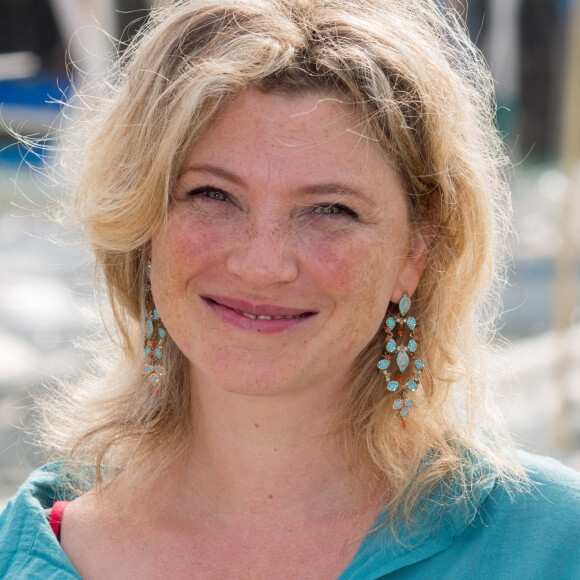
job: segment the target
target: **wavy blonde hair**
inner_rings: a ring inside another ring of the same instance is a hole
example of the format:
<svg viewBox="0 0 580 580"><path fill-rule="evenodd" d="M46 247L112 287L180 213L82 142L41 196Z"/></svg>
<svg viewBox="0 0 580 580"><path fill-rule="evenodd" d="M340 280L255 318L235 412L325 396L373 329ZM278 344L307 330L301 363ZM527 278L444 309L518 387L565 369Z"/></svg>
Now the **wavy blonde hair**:
<svg viewBox="0 0 580 580"><path fill-rule="evenodd" d="M508 440L491 401L484 363L497 298L489 291L501 276L510 203L503 172L507 164L496 129L492 81L480 55L453 13L444 14L434 0L183 0L155 10L115 66L105 92L98 98L80 98L87 115L75 127L83 142L76 177L74 211L87 236L108 291L122 355L114 367L103 370L96 378L60 391L59 400L47 405L47 440L58 456L97 466L96 485L106 485L117 472L103 466L125 469L152 479L185 452L190 431L189 379L185 357L168 337L163 361L168 370L159 396L145 383L141 331L145 261L153 235L164 225L174 185L185 155L225 105L246 89L293 95L321 91L335 95L354 109L409 185L407 191L413 222L423 229L428 246L426 266L413 300L413 312L420 325L420 354L426 365L409 428L401 430L400 419L392 409L393 399L376 367L385 344L382 329L360 354L347 387L337 427L349 460L361 462L378 483L389 487L391 513L411 515L420 498L451 477L459 478L466 493L483 478L499 476L514 482L522 472L502 450ZM490 468L478 474L468 468L474 457L484 457ZM433 452L429 463L421 462L427 448Z"/></svg>

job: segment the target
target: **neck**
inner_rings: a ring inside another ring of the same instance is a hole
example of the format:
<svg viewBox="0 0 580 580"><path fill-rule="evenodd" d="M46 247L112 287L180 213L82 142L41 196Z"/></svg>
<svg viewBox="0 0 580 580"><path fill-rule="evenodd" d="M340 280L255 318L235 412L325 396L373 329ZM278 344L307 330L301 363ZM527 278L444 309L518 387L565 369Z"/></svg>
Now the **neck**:
<svg viewBox="0 0 580 580"><path fill-rule="evenodd" d="M303 521L321 520L339 516L360 508L361 503L368 503L370 492L359 467L348 469L338 435L331 433L339 393L329 390L324 394L312 392L258 396L228 392L196 382L192 413L194 429L190 453L173 482L179 482L179 506L190 501L206 512L210 510L214 518L232 523L259 520L265 521L279 519L281 513L286 520Z"/></svg>

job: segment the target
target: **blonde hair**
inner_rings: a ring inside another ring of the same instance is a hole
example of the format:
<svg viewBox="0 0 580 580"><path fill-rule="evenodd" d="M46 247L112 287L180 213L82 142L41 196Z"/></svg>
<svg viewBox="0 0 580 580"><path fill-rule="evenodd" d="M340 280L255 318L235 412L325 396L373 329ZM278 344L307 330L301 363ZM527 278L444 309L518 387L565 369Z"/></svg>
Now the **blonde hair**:
<svg viewBox="0 0 580 580"><path fill-rule="evenodd" d="M184 451L189 437L189 383L185 358L168 337L164 357L167 372L159 395L146 385L142 372L145 361L140 330L143 307L144 266L151 238L164 224L172 190L185 155L223 107L246 89L295 95L315 91L335 94L355 109L368 131L386 151L405 180L413 222L423 229L428 248L426 267L413 300L413 314L420 324L420 351L426 367L408 429L402 430L389 393L376 366L383 349L385 333L381 330L360 354L347 388L337 427L350 461L361 461L381 485L389 485L391 511L409 517L420 498L448 478L460 476L467 493L480 479L498 476L515 481L521 472L502 451L507 439L490 399L483 361L492 327L494 295L490 301L490 286L500 276L510 204L502 173L507 164L494 123L493 85L485 64L453 13L444 14L434 0L183 0L155 10L115 66L106 95L88 102L82 146L74 208L92 247L110 297L123 355L116 365L93 380L63 391L57 404L52 403L46 421L48 441L59 456L98 466L96 484L105 485L115 474L101 467L129 468L153 478ZM484 457L490 469L475 473L467 467L474 457ZM428 448L433 452L429 463L420 462Z"/></svg>

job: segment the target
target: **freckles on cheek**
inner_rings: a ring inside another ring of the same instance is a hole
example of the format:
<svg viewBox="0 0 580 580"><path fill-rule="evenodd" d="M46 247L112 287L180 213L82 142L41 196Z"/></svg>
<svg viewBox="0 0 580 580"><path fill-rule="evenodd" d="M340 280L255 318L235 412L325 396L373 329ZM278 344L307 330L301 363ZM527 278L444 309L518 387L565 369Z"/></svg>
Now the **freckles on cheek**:
<svg viewBox="0 0 580 580"><path fill-rule="evenodd" d="M176 264L171 273L179 278L186 270L190 271L199 269L214 256L220 252L220 248L224 245L224 235L220 230L195 223L190 223L186 220L175 219L169 222L164 233L164 248L165 260Z"/></svg>
<svg viewBox="0 0 580 580"><path fill-rule="evenodd" d="M388 293L388 286L398 270L398 262L395 256L383 252L377 247L364 243L352 245L354 244L329 243L317 248L315 261L319 280L336 296L351 298L356 296L360 299L369 296L376 298L378 294Z"/></svg>

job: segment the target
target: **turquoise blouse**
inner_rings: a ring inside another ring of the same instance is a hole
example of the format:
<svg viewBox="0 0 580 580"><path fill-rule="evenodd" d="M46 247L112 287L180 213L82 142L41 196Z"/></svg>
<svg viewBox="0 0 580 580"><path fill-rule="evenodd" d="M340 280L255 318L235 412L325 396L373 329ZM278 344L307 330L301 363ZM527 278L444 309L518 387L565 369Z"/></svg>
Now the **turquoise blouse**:
<svg viewBox="0 0 580 580"><path fill-rule="evenodd" d="M388 530L383 528L365 539L351 563L341 575L339 580L420 579L508 579L512 580L563 579L580 580L580 474L551 459L521 454L521 459L529 471L532 483L528 491L511 494L492 478L471 493L467 501L450 501L449 489L442 500L428 503L440 507L431 513L427 508L422 524L410 531L402 530L396 543ZM72 499L66 490L59 464L51 464L34 472L22 486L0 517L0 578L7 580L72 580L80 577L61 548L47 521L44 510L60 499Z"/></svg>

